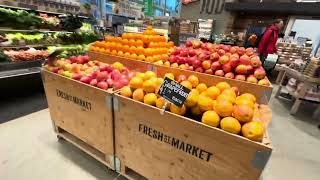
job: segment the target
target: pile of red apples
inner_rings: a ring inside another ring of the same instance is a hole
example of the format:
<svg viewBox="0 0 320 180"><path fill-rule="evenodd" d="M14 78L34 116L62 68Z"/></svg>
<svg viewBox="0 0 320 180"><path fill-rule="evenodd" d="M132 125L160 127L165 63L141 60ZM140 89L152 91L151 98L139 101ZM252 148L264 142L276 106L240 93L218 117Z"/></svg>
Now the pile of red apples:
<svg viewBox="0 0 320 180"><path fill-rule="evenodd" d="M270 86L270 83L266 76L266 73L262 66L259 56L255 53L253 48L248 48L246 49L242 47L224 45L220 44L220 45L209 43L203 43L200 41L187 41L185 46L178 47L173 50L169 58L170 66L198 72L203 73L244 81L261 85Z"/></svg>
<svg viewBox="0 0 320 180"><path fill-rule="evenodd" d="M112 64L109 64L98 61L90 61L88 56L74 56L67 59L61 59L55 60L52 65L46 65L45 67L47 70L61 75L81 82L93 86L100 88L105 90L111 88L115 90L121 89L124 86L128 85L130 80L136 73L131 72L119 62L116 62Z"/></svg>

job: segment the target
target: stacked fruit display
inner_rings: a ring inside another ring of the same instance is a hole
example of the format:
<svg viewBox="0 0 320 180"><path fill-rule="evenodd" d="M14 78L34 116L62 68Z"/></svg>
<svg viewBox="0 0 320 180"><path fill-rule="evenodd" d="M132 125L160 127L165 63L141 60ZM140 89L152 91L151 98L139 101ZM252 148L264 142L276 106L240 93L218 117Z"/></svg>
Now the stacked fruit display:
<svg viewBox="0 0 320 180"><path fill-rule="evenodd" d="M48 57L49 54L48 53L46 50L39 50L32 48L31 48L27 50L4 50L3 52L10 60L14 62L19 61L31 61L42 60Z"/></svg>
<svg viewBox="0 0 320 180"><path fill-rule="evenodd" d="M255 96L249 93L244 93L240 95L240 93L237 87L231 87L227 82L221 82L213 86L207 87L206 83L200 83L198 77L191 75L188 77L181 75L175 78L172 73L167 73L164 77L177 80L182 85L191 90L183 106L179 107L173 104L168 103L164 98L159 96L157 93L163 81L163 78L158 78L154 72L148 71L144 73L137 73L136 76L131 79L129 85L121 88L120 93L123 96L131 98L149 105L155 106L161 109L164 108L176 114L193 118L198 120L207 125L214 127L219 127L228 132L235 134L239 134L251 140L258 141L262 141L264 134L264 129L266 128L260 118L262 114L259 112L268 112L268 107L265 105L257 105Z"/></svg>
<svg viewBox="0 0 320 180"><path fill-rule="evenodd" d="M157 35L157 34L150 25L144 32L143 34L133 33L126 33L122 34L122 37L117 37L107 36L104 41L94 43L89 49L89 51L98 52L118 56L139 60L149 62L154 62L161 61L164 59L168 59L168 53L169 49L174 47L173 42L168 42L164 36Z"/></svg>
<svg viewBox="0 0 320 180"><path fill-rule="evenodd" d="M46 69L50 71L73 79L105 90L109 88L113 88L113 90L119 89L129 84L131 77L135 75L134 73L129 71L122 63L116 62L112 64L108 64L98 61L89 61L89 57L86 55L82 56L73 56L68 59L59 59L55 61L50 65L46 65Z"/></svg>
<svg viewBox="0 0 320 180"><path fill-rule="evenodd" d="M160 64L173 67L205 73L245 81L252 83L256 83L262 85L268 86L271 84L266 77L265 70L262 68L260 59L255 53L253 48L233 47L225 45L220 45L209 43L203 43L199 41L187 41L184 47L177 47L172 51L168 61L160 62Z"/></svg>

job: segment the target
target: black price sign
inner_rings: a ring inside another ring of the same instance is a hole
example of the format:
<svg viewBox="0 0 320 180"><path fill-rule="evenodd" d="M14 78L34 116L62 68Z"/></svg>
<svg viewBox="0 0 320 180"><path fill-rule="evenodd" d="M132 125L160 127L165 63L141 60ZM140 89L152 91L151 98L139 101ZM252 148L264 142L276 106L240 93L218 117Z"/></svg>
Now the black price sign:
<svg viewBox="0 0 320 180"><path fill-rule="evenodd" d="M174 104L179 107L181 107L188 96L191 90L181 85L177 82L166 77L158 92L158 94L170 102Z"/></svg>

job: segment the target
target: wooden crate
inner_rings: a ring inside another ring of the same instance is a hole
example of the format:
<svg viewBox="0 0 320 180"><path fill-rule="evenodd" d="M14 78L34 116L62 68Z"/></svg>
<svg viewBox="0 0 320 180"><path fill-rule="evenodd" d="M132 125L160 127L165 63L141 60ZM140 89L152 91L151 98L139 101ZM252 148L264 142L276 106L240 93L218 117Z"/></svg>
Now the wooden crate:
<svg viewBox="0 0 320 180"><path fill-rule="evenodd" d="M177 76L183 74L187 76L194 75L198 76L200 80L208 85L214 85L220 82L225 81L233 86L237 86L242 93L249 92L256 96L258 103L266 103L270 100L273 88L272 86L264 86L234 79L230 79L218 76L195 72L195 71L184 70L176 68L168 67L147 62L129 59L116 56L112 56L99 53L90 52L89 55L92 60L98 60L107 63L112 63L117 61L122 63L126 66L131 70L134 70L144 72L148 70L151 70L156 72L158 76L162 77L166 73L170 72Z"/></svg>
<svg viewBox="0 0 320 180"><path fill-rule="evenodd" d="M191 119L168 112L161 113L160 109L133 100L119 95L115 95L115 151L121 174L130 179L139 179L143 178L155 180L177 179L182 180L211 180L215 179L222 180L258 180L260 175L266 164L271 154L272 150L268 137L264 139L263 143L254 142L240 136L229 133L217 128L210 127Z"/></svg>
<svg viewBox="0 0 320 180"><path fill-rule="evenodd" d="M113 166L112 160L114 153L113 119L112 102L112 92L108 92L85 84L45 70L42 70L42 74L43 82L53 125L58 135L62 132L58 130L59 128L63 130L64 134L61 135L67 134L78 139L77 141L73 140L74 144L79 144L78 147L82 144L76 143L81 141L88 146L104 155L105 164L109 164L109 168Z"/></svg>

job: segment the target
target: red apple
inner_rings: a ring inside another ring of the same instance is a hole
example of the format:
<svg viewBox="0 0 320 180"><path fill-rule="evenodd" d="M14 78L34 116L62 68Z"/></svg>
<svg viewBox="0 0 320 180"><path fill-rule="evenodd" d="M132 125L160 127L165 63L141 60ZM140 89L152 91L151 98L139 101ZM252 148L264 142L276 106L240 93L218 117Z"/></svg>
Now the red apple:
<svg viewBox="0 0 320 180"><path fill-rule="evenodd" d="M188 40L188 42L187 40L185 44L186 46L187 47L192 47L193 46L192 41Z"/></svg>
<svg viewBox="0 0 320 180"><path fill-rule="evenodd" d="M184 49L180 51L180 56L183 57L187 57L188 55L188 51L185 49Z"/></svg>
<svg viewBox="0 0 320 180"><path fill-rule="evenodd" d="M97 83L97 87L98 87L105 90L108 89L108 83L105 81L101 81Z"/></svg>
<svg viewBox="0 0 320 180"><path fill-rule="evenodd" d="M71 78L75 80L80 80L82 76L83 75L81 75L77 73L73 73Z"/></svg>
<svg viewBox="0 0 320 180"><path fill-rule="evenodd" d="M250 47L251 48L247 48L245 51L245 53L249 56L253 55L254 53L254 49Z"/></svg>
<svg viewBox="0 0 320 180"><path fill-rule="evenodd" d="M98 82L97 79L93 79L90 81L90 85L95 86L96 86Z"/></svg>
<svg viewBox="0 0 320 180"><path fill-rule="evenodd" d="M255 83L255 84L259 81L252 75L251 75L247 77L246 81L251 83Z"/></svg>
<svg viewBox="0 0 320 180"><path fill-rule="evenodd" d="M212 63L211 68L214 72L215 71L221 69L221 65L219 61L216 61Z"/></svg>
<svg viewBox="0 0 320 180"><path fill-rule="evenodd" d="M101 71L103 72L98 72L96 78L98 82L106 80L108 76L108 73L105 71Z"/></svg>
<svg viewBox="0 0 320 180"><path fill-rule="evenodd" d="M201 43L201 49L206 50L206 43Z"/></svg>
<svg viewBox="0 0 320 180"><path fill-rule="evenodd" d="M188 69L188 70L193 71L194 71L194 67L193 66L189 66Z"/></svg>
<svg viewBox="0 0 320 180"><path fill-rule="evenodd" d="M222 64L225 64L229 62L230 60L230 58L228 56L224 55L219 58L219 62Z"/></svg>
<svg viewBox="0 0 320 180"><path fill-rule="evenodd" d="M195 60L197 60L197 57L195 56L191 56L193 57L188 57L187 59L187 63L190 65L192 65Z"/></svg>
<svg viewBox="0 0 320 180"><path fill-rule="evenodd" d="M220 59L220 55L219 54L215 52L216 53L212 53L210 56L210 60L214 61L218 61Z"/></svg>
<svg viewBox="0 0 320 180"><path fill-rule="evenodd" d="M180 64L184 64L187 63L187 58L185 57L177 56L177 62L180 66Z"/></svg>
<svg viewBox="0 0 320 180"><path fill-rule="evenodd" d="M195 50L190 48L188 51L188 55L191 57L195 56L196 55L197 55Z"/></svg>
<svg viewBox="0 0 320 180"><path fill-rule="evenodd" d="M72 62L70 63L76 63L77 61L77 57L76 56L72 56L70 58L69 56L69 60Z"/></svg>
<svg viewBox="0 0 320 180"><path fill-rule="evenodd" d="M257 68L256 70L255 68L254 75L255 77L260 80L264 78L266 75L265 70L262 68Z"/></svg>
<svg viewBox="0 0 320 180"><path fill-rule="evenodd" d="M109 80L108 78L106 82L108 83L108 86L112 87L114 82L110 77Z"/></svg>
<svg viewBox="0 0 320 180"><path fill-rule="evenodd" d="M235 67L239 65L239 61L240 62L238 57L236 56L231 55L229 63L230 63L231 67L235 68Z"/></svg>
<svg viewBox="0 0 320 180"><path fill-rule="evenodd" d="M251 65L251 62L249 56L245 55L242 55L239 59L239 63L245 65Z"/></svg>
<svg viewBox="0 0 320 180"><path fill-rule="evenodd" d="M206 70L211 68L211 61L210 60L206 60L202 62L202 66L204 70L205 69Z"/></svg>
<svg viewBox="0 0 320 180"><path fill-rule="evenodd" d="M206 69L204 73L209 74L213 75L211 74L213 74L213 70L211 69Z"/></svg>
<svg viewBox="0 0 320 180"><path fill-rule="evenodd" d="M183 49L180 47L176 47L172 53L170 54L175 55L179 55L181 50Z"/></svg>
<svg viewBox="0 0 320 180"><path fill-rule="evenodd" d="M254 70L252 66L250 65L248 65L246 66L247 70L247 74L253 74L254 72Z"/></svg>
<svg viewBox="0 0 320 180"><path fill-rule="evenodd" d="M234 79L234 74L231 72L229 72L225 74L226 79L227 78Z"/></svg>
<svg viewBox="0 0 320 180"><path fill-rule="evenodd" d="M110 73L112 79L115 81L119 80L121 78L121 74L117 69L113 71Z"/></svg>
<svg viewBox="0 0 320 180"><path fill-rule="evenodd" d="M266 79L262 79L258 81L258 85L269 86L270 86L270 82Z"/></svg>
<svg viewBox="0 0 320 180"><path fill-rule="evenodd" d="M245 52L245 48L244 47L240 47L237 51L237 52L241 57Z"/></svg>
<svg viewBox="0 0 320 180"><path fill-rule="evenodd" d="M257 56L253 56L251 59L251 65L255 68L257 68L261 66L262 64L259 57Z"/></svg>
<svg viewBox="0 0 320 180"><path fill-rule="evenodd" d="M235 69L235 72L238 74L243 74L243 75L247 74L247 66L242 64L238 65Z"/></svg>
<svg viewBox="0 0 320 180"><path fill-rule="evenodd" d="M215 70L215 75L220 76L222 76L223 78L224 74L224 71L222 70L217 70L216 72Z"/></svg>
<svg viewBox="0 0 320 180"><path fill-rule="evenodd" d="M169 62L172 63L173 63L177 62L177 58L176 57L178 56L174 55L171 55L169 58Z"/></svg>
<svg viewBox="0 0 320 180"><path fill-rule="evenodd" d="M199 67L198 67L194 70L197 72L203 73L204 72L203 68Z"/></svg>
<svg viewBox="0 0 320 180"><path fill-rule="evenodd" d="M213 52L214 51L214 47L212 43L207 43L206 48L208 51Z"/></svg>
<svg viewBox="0 0 320 180"><path fill-rule="evenodd" d="M231 67L230 63L226 63L228 64L223 64L222 66L222 70L226 73L233 71L232 70L232 65Z"/></svg>
<svg viewBox="0 0 320 180"><path fill-rule="evenodd" d="M229 52L232 54L236 53L237 51L237 49L235 47L231 47Z"/></svg>
<svg viewBox="0 0 320 180"><path fill-rule="evenodd" d="M187 80L187 79L186 75L179 75L177 79L177 83L178 81L179 83L183 81Z"/></svg>
<svg viewBox="0 0 320 180"><path fill-rule="evenodd" d="M235 76L235 79L245 81L246 80L246 76L245 75L241 75L239 74Z"/></svg>
<svg viewBox="0 0 320 180"><path fill-rule="evenodd" d="M197 68L201 66L201 61L197 59L193 61L192 66L195 68Z"/></svg>
<svg viewBox="0 0 320 180"><path fill-rule="evenodd" d="M92 78L89 76L84 76L80 78L80 81L84 83L89 84L91 82Z"/></svg>
<svg viewBox="0 0 320 180"><path fill-rule="evenodd" d="M230 46L224 46L223 49L225 52L229 52L230 50Z"/></svg>
<svg viewBox="0 0 320 180"><path fill-rule="evenodd" d="M219 55L222 56L226 53L225 52L223 49L219 49L218 52Z"/></svg>

